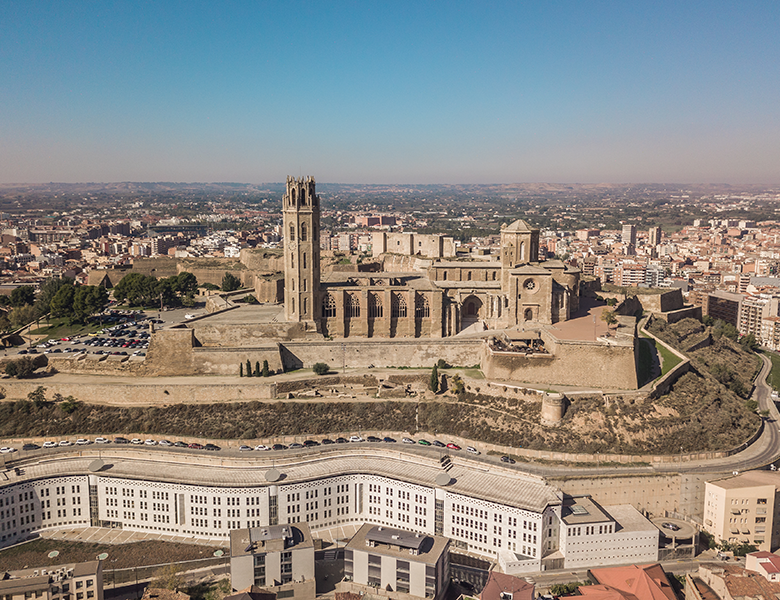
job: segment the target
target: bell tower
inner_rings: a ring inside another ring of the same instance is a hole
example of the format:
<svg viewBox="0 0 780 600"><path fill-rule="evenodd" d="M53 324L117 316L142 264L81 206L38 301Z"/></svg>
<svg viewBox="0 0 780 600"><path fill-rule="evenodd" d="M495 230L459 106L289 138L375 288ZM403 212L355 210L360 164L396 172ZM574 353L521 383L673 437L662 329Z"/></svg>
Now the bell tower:
<svg viewBox="0 0 780 600"><path fill-rule="evenodd" d="M308 330L319 330L320 245L319 240L320 212L319 199L315 191L315 180L311 177L297 179L288 176L286 184L286 192L283 198L283 223L285 274L285 317L288 322L304 322Z"/></svg>

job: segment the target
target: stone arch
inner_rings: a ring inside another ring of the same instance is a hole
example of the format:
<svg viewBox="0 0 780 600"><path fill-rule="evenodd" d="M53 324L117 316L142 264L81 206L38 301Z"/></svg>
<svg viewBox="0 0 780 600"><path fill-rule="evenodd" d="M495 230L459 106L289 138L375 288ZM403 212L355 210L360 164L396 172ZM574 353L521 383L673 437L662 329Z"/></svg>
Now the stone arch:
<svg viewBox="0 0 780 600"><path fill-rule="evenodd" d="M415 305L415 319L424 319L429 318L430 314L429 302L428 299L425 295L420 294L416 296Z"/></svg>
<svg viewBox="0 0 780 600"><path fill-rule="evenodd" d="M534 317L533 316L533 310L530 308L526 308L524 311L524 321L532 321Z"/></svg>
<svg viewBox="0 0 780 600"><path fill-rule="evenodd" d="M369 319L383 318L383 303L380 294L370 293L368 297L368 303Z"/></svg>
<svg viewBox="0 0 780 600"><path fill-rule="evenodd" d="M471 295L466 298L461 304L462 308L461 315L461 329L464 329L482 320L484 316L483 314L484 310L483 302L478 297Z"/></svg>
<svg viewBox="0 0 780 600"><path fill-rule="evenodd" d="M391 306L391 318L405 318L407 315L407 306L405 298L401 294L393 293L392 297Z"/></svg>
<svg viewBox="0 0 780 600"><path fill-rule="evenodd" d="M293 242L295 241L295 226L292 222L289 226L289 239L292 243Z"/></svg>

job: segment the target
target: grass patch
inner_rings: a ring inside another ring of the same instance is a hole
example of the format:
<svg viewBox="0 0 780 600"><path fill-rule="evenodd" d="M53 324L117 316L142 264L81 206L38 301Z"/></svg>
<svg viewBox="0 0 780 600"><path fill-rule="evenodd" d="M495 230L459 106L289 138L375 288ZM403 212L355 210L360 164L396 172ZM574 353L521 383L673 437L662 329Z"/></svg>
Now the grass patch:
<svg viewBox="0 0 780 600"><path fill-rule="evenodd" d="M637 363L637 376L639 383L639 387L641 387L650 381L653 374L653 368L654 364L653 355L654 348L653 340L642 336L639 340Z"/></svg>
<svg viewBox="0 0 780 600"><path fill-rule="evenodd" d="M155 541L148 541L115 545L75 542L41 538L31 542L0 550L0 562L5 570L18 570L27 566L46 567L62 564L94 561L97 555L104 552L109 553L109 558L104 564L110 564L109 568L118 569L158 564L166 562L176 562L211 558L218 547ZM49 558L48 553L56 549L60 554L54 558Z"/></svg>
<svg viewBox="0 0 780 600"><path fill-rule="evenodd" d="M771 360L772 366L769 374L767 378L767 383L775 390L780 390L780 355L774 352L765 352L764 354Z"/></svg>
<svg viewBox="0 0 780 600"><path fill-rule="evenodd" d="M681 362L683 362L681 358L660 344L655 344L656 349L659 353L661 360L661 377L665 375Z"/></svg>
<svg viewBox="0 0 780 600"><path fill-rule="evenodd" d="M30 335L36 335L45 336L45 339L59 339L64 337L68 337L93 333L101 329L100 324L81 324L77 323L73 324L69 324L65 318L55 318L50 320L49 324L30 331Z"/></svg>

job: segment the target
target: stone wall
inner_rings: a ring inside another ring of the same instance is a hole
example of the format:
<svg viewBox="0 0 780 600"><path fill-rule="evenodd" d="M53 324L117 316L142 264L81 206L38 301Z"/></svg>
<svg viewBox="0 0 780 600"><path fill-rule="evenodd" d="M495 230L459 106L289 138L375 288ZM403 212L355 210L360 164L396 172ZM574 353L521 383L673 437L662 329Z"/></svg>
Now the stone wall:
<svg viewBox="0 0 780 600"><path fill-rule="evenodd" d="M203 373L215 375L229 375L238 376L240 371L239 364L243 365L246 370L246 361L249 360L253 370L258 362L261 368L264 360L268 361L269 369L275 372L283 370L283 366L278 343L262 347L248 348L192 348L192 365L196 373Z"/></svg>
<svg viewBox="0 0 780 600"><path fill-rule="evenodd" d="M307 336L303 324L282 322L272 323L253 323L211 324L207 319L196 323L192 323L196 344L205 347L216 347L233 348L265 346L278 340L300 339Z"/></svg>
<svg viewBox="0 0 780 600"><path fill-rule="evenodd" d="M467 366L479 363L480 348L483 344L482 340L394 340L390 341L348 340L328 341L284 342L281 346L283 361L287 369L311 368L314 363L325 362L335 369L341 368L344 363L348 367L386 367L403 366L432 368L440 358L454 366Z"/></svg>
<svg viewBox="0 0 780 600"><path fill-rule="evenodd" d="M682 292L679 288L671 288L662 292L655 291L650 293L647 288L643 288L627 286L625 288L627 296L636 296L641 303L642 307L645 311L656 313L672 311L684 308ZM614 298L621 302L624 297L622 292L602 290L595 293L603 298Z"/></svg>
<svg viewBox="0 0 780 600"><path fill-rule="evenodd" d="M25 398L40 385L46 388L46 397L51 400L55 391L65 396L71 395L79 401L94 404L105 404L110 397L111 404L134 405L163 405L181 403L215 403L236 401L265 400L273 400L276 396L276 387L274 383L252 378L239 379L236 373L236 384L211 384L200 381L196 384L138 384L129 379L127 383L70 383L64 382L50 383L43 379L21 380L4 380L2 386L8 399Z"/></svg>
<svg viewBox="0 0 780 600"><path fill-rule="evenodd" d="M559 340L543 330L542 338L549 353L527 355L510 352L495 352L485 344L481 350L481 365L486 378L497 381L533 382L539 384L585 386L597 389L637 389L634 343L632 338L611 343Z"/></svg>
<svg viewBox="0 0 780 600"><path fill-rule="evenodd" d="M153 371L155 375L188 375L194 373L193 356L194 335L191 329L183 327L155 331L148 349L145 363L148 370Z"/></svg>

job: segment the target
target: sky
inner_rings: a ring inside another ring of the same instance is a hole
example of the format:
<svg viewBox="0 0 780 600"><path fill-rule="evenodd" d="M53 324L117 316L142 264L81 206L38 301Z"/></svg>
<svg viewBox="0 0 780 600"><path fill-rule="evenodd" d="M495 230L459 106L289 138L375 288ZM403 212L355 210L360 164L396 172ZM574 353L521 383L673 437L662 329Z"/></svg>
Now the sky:
<svg viewBox="0 0 780 600"><path fill-rule="evenodd" d="M304 1L190 0L67 1L4 0L0 4L0 183L153 181L262 183L283 181L287 175L313 175L318 181L336 183L761 183L780 183L780 2L697 0L515 0L511 2L407 0Z"/></svg>

